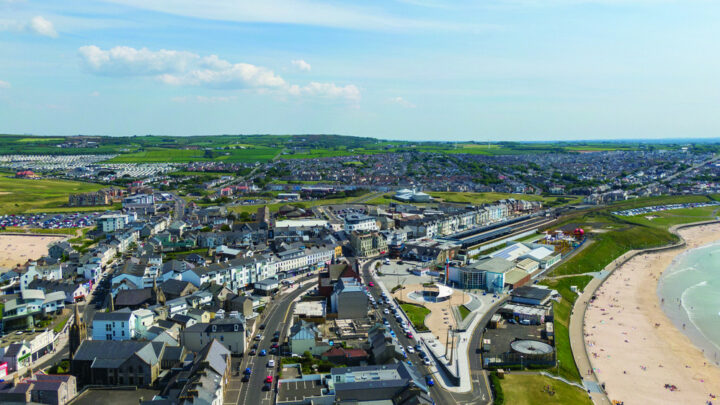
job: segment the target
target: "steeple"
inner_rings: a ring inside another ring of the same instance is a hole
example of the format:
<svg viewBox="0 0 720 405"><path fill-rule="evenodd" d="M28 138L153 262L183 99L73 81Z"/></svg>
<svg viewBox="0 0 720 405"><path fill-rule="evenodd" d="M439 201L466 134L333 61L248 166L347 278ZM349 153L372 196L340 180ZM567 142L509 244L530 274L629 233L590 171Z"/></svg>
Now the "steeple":
<svg viewBox="0 0 720 405"><path fill-rule="evenodd" d="M114 298L112 292L109 292L109 304L108 309L109 307L110 312L114 312L115 311L114 304Z"/></svg>
<svg viewBox="0 0 720 405"><path fill-rule="evenodd" d="M69 329L69 356L71 360L81 344L87 337L87 328L84 321L81 317L79 309L79 305L76 303L74 307L74 318L73 323Z"/></svg>
<svg viewBox="0 0 720 405"><path fill-rule="evenodd" d="M163 291L159 288L157 284L156 277L154 277L153 280L153 296L155 299L155 304L158 305L164 305L166 301Z"/></svg>

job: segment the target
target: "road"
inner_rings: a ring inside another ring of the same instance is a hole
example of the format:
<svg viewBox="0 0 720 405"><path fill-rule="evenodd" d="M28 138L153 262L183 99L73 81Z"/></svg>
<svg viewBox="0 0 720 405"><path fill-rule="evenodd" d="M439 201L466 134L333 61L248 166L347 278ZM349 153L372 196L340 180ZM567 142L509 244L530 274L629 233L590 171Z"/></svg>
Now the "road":
<svg viewBox="0 0 720 405"><path fill-rule="evenodd" d="M274 390L263 391L264 380L269 375L273 375L273 389L277 385L277 373L280 369L280 357L269 353L273 335L276 330L282 332L278 342L282 342L285 338L290 317L293 300L315 286L315 282L308 285L301 287L290 293L281 296L266 307L262 317L258 322L265 323L266 327L264 331L259 330L255 333L262 333L263 337L259 343L253 339L248 344L258 343L258 355L250 356L248 349L242 358L233 358L233 373L225 399L224 405L237 404L271 405L274 401ZM246 367L251 367L252 373L248 382L241 382L242 372ZM277 363L274 369L270 368L266 365L271 358ZM259 356L259 352L263 349L269 352L267 356Z"/></svg>
<svg viewBox="0 0 720 405"><path fill-rule="evenodd" d="M445 390L437 383L438 377L433 377L437 384L430 388L430 393L436 404L486 404L491 402L484 373L481 366L479 370L472 368L473 388L471 391L464 393L457 393ZM415 346L416 342L407 338L404 333L401 327L392 315L385 315L381 312L385 307L381 306L377 311L379 319L383 317L387 319L401 344L406 348L411 345ZM424 365L416 352L412 354L408 353L408 358L423 376L434 374L431 368ZM370 267L375 263L372 259L362 265L362 276L366 285L372 280L370 273ZM378 286L368 288L377 301L381 297L381 291ZM483 320L479 325L485 325L486 320ZM477 337L477 333L473 333L473 338ZM481 329L475 331L480 333Z"/></svg>

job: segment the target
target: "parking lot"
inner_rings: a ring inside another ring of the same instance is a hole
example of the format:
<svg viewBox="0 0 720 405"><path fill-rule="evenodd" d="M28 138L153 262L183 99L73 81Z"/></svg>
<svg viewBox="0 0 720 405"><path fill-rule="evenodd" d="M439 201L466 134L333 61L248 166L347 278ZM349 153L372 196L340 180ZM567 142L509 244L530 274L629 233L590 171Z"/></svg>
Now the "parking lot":
<svg viewBox="0 0 720 405"><path fill-rule="evenodd" d="M542 337L544 325L527 325L515 324L507 322L503 322L502 326L495 329L488 329L483 336L483 339L490 339L490 350L486 352L485 357L496 357L500 355L511 351L511 343L516 340L532 340L541 341L545 343L550 343Z"/></svg>
<svg viewBox="0 0 720 405"><path fill-rule="evenodd" d="M78 228L83 227L90 227L95 225L95 220L102 212L95 213L82 213L60 214L44 214L22 215L8 215L0 216L0 227L24 227L48 229Z"/></svg>
<svg viewBox="0 0 720 405"><path fill-rule="evenodd" d="M400 260L392 259L388 265L383 260L378 270L378 276L381 281L389 289L399 284L403 285L412 284L419 284L436 281L434 277L428 275L424 276L418 276L411 273L411 270L422 265L418 262L404 261L399 265Z"/></svg>

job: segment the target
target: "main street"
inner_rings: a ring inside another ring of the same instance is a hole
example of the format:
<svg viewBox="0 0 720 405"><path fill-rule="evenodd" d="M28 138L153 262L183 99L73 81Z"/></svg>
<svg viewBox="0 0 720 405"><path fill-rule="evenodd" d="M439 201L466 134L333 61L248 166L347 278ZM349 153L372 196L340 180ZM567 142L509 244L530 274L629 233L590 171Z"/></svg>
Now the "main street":
<svg viewBox="0 0 720 405"><path fill-rule="evenodd" d="M430 387L430 393L436 404L487 404L491 402L491 398L486 381L486 377L481 367L478 370L473 367L471 371L473 382L473 390L463 393L457 393L443 389L437 380L442 377L433 376L433 378L436 382L434 386ZM402 326L390 315L383 315L381 306L377 312L379 319L385 317L394 331L400 343L406 350L409 345L415 346L418 343L407 338L402 329ZM408 358L417 369L425 376L434 374L431 368L423 365L421 358L415 353L407 353ZM370 260L362 265L362 276L366 286L373 280L370 273L370 269L376 261ZM377 285L373 287L368 287L376 301L380 299L382 291ZM478 325L473 337L474 340L485 324L485 318Z"/></svg>
<svg viewBox="0 0 720 405"><path fill-rule="evenodd" d="M233 372L225 398L224 405L247 404L270 405L274 403L274 388L277 384L277 374L281 369L280 356L270 354L273 334L278 330L281 334L278 343L283 342L286 336L293 305L293 300L313 287L316 283L310 283L305 286L300 286L300 283L309 279L300 278L295 291L281 295L275 295L273 301L268 304L257 323L256 334L262 334L262 338L259 342L251 338L249 345L258 344L257 355L249 356L250 349L240 358L233 358ZM272 390L263 391L264 381L268 375L273 377ZM249 382L242 382L242 373L248 366L252 370ZM267 367L268 361L275 360L275 368ZM263 348L269 354L265 356L258 355ZM259 330L259 324L265 324L265 330Z"/></svg>

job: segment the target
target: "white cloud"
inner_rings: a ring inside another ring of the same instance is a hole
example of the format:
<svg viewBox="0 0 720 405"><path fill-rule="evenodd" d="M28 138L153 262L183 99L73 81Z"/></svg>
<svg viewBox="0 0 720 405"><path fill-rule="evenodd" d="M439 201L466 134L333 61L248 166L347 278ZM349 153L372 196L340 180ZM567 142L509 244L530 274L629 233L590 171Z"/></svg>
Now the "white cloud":
<svg viewBox="0 0 720 405"><path fill-rule="evenodd" d="M461 24L409 18L381 11L378 7L342 4L338 2L325 2L314 0L214 0L210 2L199 2L195 0L105 0L109 2L147 10L186 17L212 20L292 24L347 28L363 30L380 30L385 31L415 29L439 29L443 30L476 29L476 25L468 26Z"/></svg>
<svg viewBox="0 0 720 405"><path fill-rule="evenodd" d="M185 96L174 97L170 100L178 103L195 102L205 104L224 103L236 100L238 98L235 96L199 96Z"/></svg>
<svg viewBox="0 0 720 405"><path fill-rule="evenodd" d="M389 100L392 103L400 105L407 108L414 108L417 106L416 105L406 100L402 97L398 96L399 97L394 97Z"/></svg>
<svg viewBox="0 0 720 405"><path fill-rule="evenodd" d="M0 80L0 89L7 89L11 88L11 87L10 83L2 80Z"/></svg>
<svg viewBox="0 0 720 405"><path fill-rule="evenodd" d="M99 91L94 91L90 93L90 96L93 97L99 97L101 95Z"/></svg>
<svg viewBox="0 0 720 405"><path fill-rule="evenodd" d="M113 76L143 76L152 77L165 84L179 86L199 86L211 88L234 89L254 89L258 91L273 91L283 94L315 96L345 99L355 101L360 100L360 91L355 85L338 86L333 83L312 82L305 86L287 83L284 79L267 68L246 63L234 63L221 59L217 55L202 56L186 51L167 50L151 51L146 48L138 49L130 47L120 46L107 50L92 45L79 48L79 54L85 67L94 74Z"/></svg>
<svg viewBox="0 0 720 405"><path fill-rule="evenodd" d="M300 70L305 71L311 71L311 65L305 61L303 60L292 60L291 62L293 66L294 66Z"/></svg>
<svg viewBox="0 0 720 405"><path fill-rule="evenodd" d="M35 33L39 35L45 36L53 38L57 38L58 34L54 27L53 23L41 16L33 17L28 25L28 29Z"/></svg>
<svg viewBox="0 0 720 405"><path fill-rule="evenodd" d="M312 82L305 86L291 85L288 91L291 95L298 96L316 96L330 98L342 98L353 101L359 101L361 97L360 90L354 85L338 86L333 83L328 83Z"/></svg>

